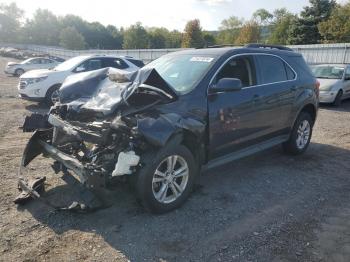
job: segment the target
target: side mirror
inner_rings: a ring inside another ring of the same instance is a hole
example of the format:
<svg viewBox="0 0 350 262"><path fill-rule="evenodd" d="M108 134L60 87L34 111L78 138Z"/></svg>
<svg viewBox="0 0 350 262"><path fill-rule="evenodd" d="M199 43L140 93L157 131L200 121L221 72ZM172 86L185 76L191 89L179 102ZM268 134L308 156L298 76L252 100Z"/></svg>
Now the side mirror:
<svg viewBox="0 0 350 262"><path fill-rule="evenodd" d="M85 71L85 68L83 67L78 67L75 69L75 72L79 73L77 72L81 72Z"/></svg>
<svg viewBox="0 0 350 262"><path fill-rule="evenodd" d="M223 78L219 80L216 85L214 85L210 88L213 93L219 92L223 92L238 91L242 89L242 83L240 79L234 78Z"/></svg>

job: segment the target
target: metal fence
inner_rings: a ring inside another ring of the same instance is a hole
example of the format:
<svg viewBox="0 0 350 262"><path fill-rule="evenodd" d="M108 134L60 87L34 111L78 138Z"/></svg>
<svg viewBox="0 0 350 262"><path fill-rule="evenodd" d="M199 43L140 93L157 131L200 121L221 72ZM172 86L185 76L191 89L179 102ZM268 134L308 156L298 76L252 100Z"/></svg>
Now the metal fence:
<svg viewBox="0 0 350 262"><path fill-rule="evenodd" d="M64 58L68 58L80 55L89 54L105 54L112 55L131 56L135 58L140 59L147 63L161 56L174 51L185 50L183 49L144 49L122 50L82 50L78 51L74 50L69 50L57 47L53 47L37 45L6 44L0 44L0 47L12 47L29 50L36 52L48 54ZM309 64L332 63L350 63L350 43L342 43L340 44L328 44L306 45L302 45L288 46L297 52L302 54Z"/></svg>

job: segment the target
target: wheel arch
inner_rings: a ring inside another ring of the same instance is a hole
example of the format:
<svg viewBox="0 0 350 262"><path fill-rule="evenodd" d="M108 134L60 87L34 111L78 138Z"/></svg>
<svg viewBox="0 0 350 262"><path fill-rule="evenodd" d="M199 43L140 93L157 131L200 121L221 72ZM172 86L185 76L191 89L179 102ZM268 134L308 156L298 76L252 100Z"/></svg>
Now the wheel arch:
<svg viewBox="0 0 350 262"><path fill-rule="evenodd" d="M47 96L48 92L55 88L57 88L61 87L62 84L58 83L51 85L47 90L45 94L45 98Z"/></svg>
<svg viewBox="0 0 350 262"><path fill-rule="evenodd" d="M317 114L317 107L313 104L309 103L309 104L304 105L299 111L294 120L293 125L294 126L296 120L302 112L308 113L311 117L313 122L312 124L313 126L316 120Z"/></svg>

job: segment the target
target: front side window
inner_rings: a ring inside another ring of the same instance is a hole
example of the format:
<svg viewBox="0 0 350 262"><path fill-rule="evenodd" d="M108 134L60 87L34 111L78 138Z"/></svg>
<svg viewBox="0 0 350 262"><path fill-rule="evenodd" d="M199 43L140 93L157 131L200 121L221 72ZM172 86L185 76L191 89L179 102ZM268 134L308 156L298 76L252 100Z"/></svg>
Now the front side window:
<svg viewBox="0 0 350 262"><path fill-rule="evenodd" d="M77 67L76 71L81 72L85 72L100 69L102 68L102 63L100 59L90 59L84 62L80 65Z"/></svg>
<svg viewBox="0 0 350 262"><path fill-rule="evenodd" d="M219 72L216 77L215 81L218 82L220 79L225 78L236 78L241 80L243 88L244 87L252 86L256 84L256 75L253 60L251 56L243 56L241 57L237 57L232 59L224 65L224 66Z"/></svg>
<svg viewBox="0 0 350 262"><path fill-rule="evenodd" d="M122 59L118 58L107 58L103 59L103 67L111 67L119 69L124 69L128 68L128 65Z"/></svg>
<svg viewBox="0 0 350 262"><path fill-rule="evenodd" d="M258 55L257 58L259 65L261 76L261 84L266 84L280 82L294 79L295 75L294 73L284 61L277 57L268 55Z"/></svg>
<svg viewBox="0 0 350 262"><path fill-rule="evenodd" d="M32 64L41 64L41 59L34 59L29 62Z"/></svg>
<svg viewBox="0 0 350 262"><path fill-rule="evenodd" d="M315 66L311 67L311 69L313 73L316 78L333 79L342 79L344 72L345 68L341 66L326 65L323 65L319 66Z"/></svg>

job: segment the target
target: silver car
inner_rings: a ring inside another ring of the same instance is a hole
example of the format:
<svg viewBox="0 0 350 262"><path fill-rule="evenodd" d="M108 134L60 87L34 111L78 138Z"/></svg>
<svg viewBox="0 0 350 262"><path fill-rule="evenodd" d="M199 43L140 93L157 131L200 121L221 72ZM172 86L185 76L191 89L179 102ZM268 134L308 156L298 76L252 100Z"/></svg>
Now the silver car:
<svg viewBox="0 0 350 262"><path fill-rule="evenodd" d="M311 66L312 71L320 83L320 94L319 99L320 103L331 103L337 106L341 104L341 101L347 98L350 98L350 65L344 64L323 64L321 65Z"/></svg>
<svg viewBox="0 0 350 262"><path fill-rule="evenodd" d="M17 63L15 62L11 62L7 63L7 64L4 71L5 73L14 75L19 76L28 71L36 69L50 69L56 67L59 63L59 62L52 59L47 58L43 57L37 57L35 58L30 58L21 62Z"/></svg>

